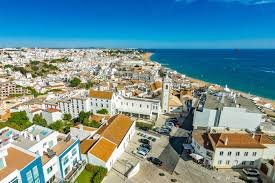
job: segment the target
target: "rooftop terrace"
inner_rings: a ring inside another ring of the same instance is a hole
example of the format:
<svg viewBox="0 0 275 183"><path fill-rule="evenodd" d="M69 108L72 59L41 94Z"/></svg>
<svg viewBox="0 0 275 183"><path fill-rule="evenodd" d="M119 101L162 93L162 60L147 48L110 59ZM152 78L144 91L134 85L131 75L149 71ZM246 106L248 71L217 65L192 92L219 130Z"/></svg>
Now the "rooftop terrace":
<svg viewBox="0 0 275 183"><path fill-rule="evenodd" d="M201 97L200 104L201 104L205 107L203 108L214 109L226 107L235 107L239 106L240 108L244 108L249 112L257 113L261 113L260 111L254 103L250 100L241 96L230 96L230 94L225 94L227 93L221 94L223 93L217 93L219 94L211 95L213 94L208 94Z"/></svg>

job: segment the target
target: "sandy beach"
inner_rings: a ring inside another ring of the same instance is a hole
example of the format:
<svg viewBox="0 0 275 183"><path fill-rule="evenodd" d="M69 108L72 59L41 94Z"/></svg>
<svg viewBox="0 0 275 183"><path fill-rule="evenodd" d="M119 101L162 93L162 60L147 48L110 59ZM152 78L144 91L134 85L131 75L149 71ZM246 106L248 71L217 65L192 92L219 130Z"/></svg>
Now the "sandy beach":
<svg viewBox="0 0 275 183"><path fill-rule="evenodd" d="M152 62L151 57L151 56L154 54L150 52L146 52L143 54L143 58L145 62Z"/></svg>
<svg viewBox="0 0 275 183"><path fill-rule="evenodd" d="M266 103L271 103L274 108L275 108L275 100L267 98L254 95L234 89L230 88L233 91L239 93L244 97L251 99L257 97L259 97L261 100L262 101ZM193 83L197 83L199 85L204 85L208 86L213 85L217 85L214 83L212 83L204 81L199 79L193 78L188 76L183 73L179 73L182 74L183 74L187 77L185 78L189 80ZM154 62L159 63L155 61L151 59L151 58L154 53L150 52L146 52L145 54L144 52L144 61L149 62ZM219 85L221 88L225 88L223 87Z"/></svg>

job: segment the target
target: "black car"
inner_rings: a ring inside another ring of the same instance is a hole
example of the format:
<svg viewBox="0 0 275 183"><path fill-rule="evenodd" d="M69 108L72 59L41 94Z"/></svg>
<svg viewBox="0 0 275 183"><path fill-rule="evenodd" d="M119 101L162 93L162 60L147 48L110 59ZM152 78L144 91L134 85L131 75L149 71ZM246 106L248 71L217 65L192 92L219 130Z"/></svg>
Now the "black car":
<svg viewBox="0 0 275 183"><path fill-rule="evenodd" d="M140 142L144 144L150 144L150 141L147 139L139 139L139 143Z"/></svg>
<svg viewBox="0 0 275 183"><path fill-rule="evenodd" d="M162 165L162 161L160 159L152 157L149 157L148 160L149 161L158 166L161 166Z"/></svg>
<svg viewBox="0 0 275 183"><path fill-rule="evenodd" d="M145 149L151 150L151 145L147 144L141 144L140 147L147 148Z"/></svg>

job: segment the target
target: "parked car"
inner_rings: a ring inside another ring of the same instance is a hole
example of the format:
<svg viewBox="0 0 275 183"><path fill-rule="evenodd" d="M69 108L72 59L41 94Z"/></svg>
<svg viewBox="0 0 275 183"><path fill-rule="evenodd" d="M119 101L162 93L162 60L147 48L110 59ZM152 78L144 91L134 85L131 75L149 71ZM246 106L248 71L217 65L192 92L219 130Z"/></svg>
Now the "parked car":
<svg viewBox="0 0 275 183"><path fill-rule="evenodd" d="M177 120L177 118L175 117L171 117L173 118L169 118L168 120Z"/></svg>
<svg viewBox="0 0 275 183"><path fill-rule="evenodd" d="M259 171L257 169L253 168L245 168L241 170L248 176L256 176L260 175Z"/></svg>
<svg viewBox="0 0 275 183"><path fill-rule="evenodd" d="M171 122L167 122L166 121L165 126L168 126L172 128L174 125L175 124Z"/></svg>
<svg viewBox="0 0 275 183"><path fill-rule="evenodd" d="M170 128L166 126L162 126L161 129L161 131L166 131L164 130L171 132L172 131L171 128Z"/></svg>
<svg viewBox="0 0 275 183"><path fill-rule="evenodd" d="M139 143L140 142L144 144L150 144L150 141L147 139L139 139Z"/></svg>
<svg viewBox="0 0 275 183"><path fill-rule="evenodd" d="M146 153L146 154L149 153L150 150L146 148L140 146L140 147L137 148L138 151L142 151Z"/></svg>
<svg viewBox="0 0 275 183"><path fill-rule="evenodd" d="M154 129L153 127L153 131L154 131L159 133L161 129L159 127L155 127Z"/></svg>
<svg viewBox="0 0 275 183"><path fill-rule="evenodd" d="M170 134L170 132L168 131L161 131L160 134L169 136Z"/></svg>
<svg viewBox="0 0 275 183"><path fill-rule="evenodd" d="M158 166L161 166L162 165L162 161L157 158L152 157L148 157L150 158L147 158L147 160Z"/></svg>
<svg viewBox="0 0 275 183"><path fill-rule="evenodd" d="M142 144L139 146L147 149L150 151L151 149L151 145L147 144Z"/></svg>
<svg viewBox="0 0 275 183"><path fill-rule="evenodd" d="M147 154L147 153L143 151L139 151L137 150L133 152L136 156L143 158L146 158Z"/></svg>

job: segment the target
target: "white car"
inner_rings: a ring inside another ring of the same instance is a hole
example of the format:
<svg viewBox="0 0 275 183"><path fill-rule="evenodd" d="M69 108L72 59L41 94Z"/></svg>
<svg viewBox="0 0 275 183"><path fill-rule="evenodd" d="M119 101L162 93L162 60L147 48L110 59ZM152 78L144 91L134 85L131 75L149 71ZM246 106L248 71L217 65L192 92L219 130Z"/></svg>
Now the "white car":
<svg viewBox="0 0 275 183"><path fill-rule="evenodd" d="M147 152L141 150L137 150L133 152L136 156L143 158L146 158L147 154Z"/></svg>
<svg viewBox="0 0 275 183"><path fill-rule="evenodd" d="M243 169L242 169L244 173L248 176L256 176L260 175L259 171L257 169L253 168L245 168Z"/></svg>

